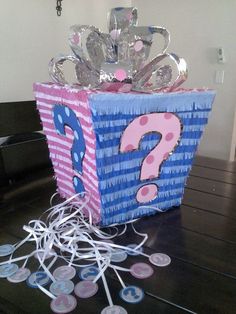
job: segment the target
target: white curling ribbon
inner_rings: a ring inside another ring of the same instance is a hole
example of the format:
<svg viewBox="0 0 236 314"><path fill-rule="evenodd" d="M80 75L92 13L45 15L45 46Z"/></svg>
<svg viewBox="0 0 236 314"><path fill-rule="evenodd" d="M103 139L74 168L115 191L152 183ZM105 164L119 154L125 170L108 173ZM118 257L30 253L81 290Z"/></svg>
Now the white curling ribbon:
<svg viewBox="0 0 236 314"><path fill-rule="evenodd" d="M15 258L11 255L10 259L0 264L1 265L11 262L15 262L24 261L23 268L30 258L36 255L39 261L39 265L54 283L55 279L50 271L58 259L61 259L70 266L79 267L85 267L97 264L99 271L93 282L97 281L101 278L103 283L109 305L113 307L113 303L106 278L105 273L108 268L113 269L124 289L125 285L118 271L127 272L131 269L112 264L111 259L113 253L118 249L133 252L149 258L150 256L138 250L142 247L148 238L147 234L139 232L136 230L133 224L137 219L130 221L133 230L135 234L142 238L141 242L134 248L129 248L125 246L113 243L106 242L107 240L114 239L124 234L127 230L127 224L123 225L123 229L119 231L118 225L114 224L108 228L109 233L100 229L100 227L92 224L92 212L87 209L88 217L86 217L83 211L89 203L90 195L85 193L84 199L79 197L82 195L75 195L60 204L57 204L48 209L40 218L47 214L45 222L41 220L32 220L22 228L28 233L27 237L20 242L15 244L15 248L19 248L27 242L34 242L35 246L35 250L27 255ZM49 297L55 299L54 295L46 289L38 284L38 288ZM53 258L47 263L46 261L48 256ZM51 199L51 205L55 195Z"/></svg>

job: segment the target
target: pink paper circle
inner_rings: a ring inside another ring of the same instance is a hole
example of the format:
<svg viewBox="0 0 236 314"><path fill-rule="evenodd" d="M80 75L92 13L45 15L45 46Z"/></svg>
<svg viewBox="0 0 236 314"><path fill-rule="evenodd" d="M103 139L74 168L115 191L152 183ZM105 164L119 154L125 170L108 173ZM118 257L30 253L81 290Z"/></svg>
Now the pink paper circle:
<svg viewBox="0 0 236 314"><path fill-rule="evenodd" d="M71 295L61 295L54 299L53 299L50 305L52 312L60 314L69 313L75 309L77 305L77 301L75 297Z"/></svg>
<svg viewBox="0 0 236 314"><path fill-rule="evenodd" d="M125 70L123 69L117 69L114 74L115 78L119 81L122 81L127 78L127 74Z"/></svg>
<svg viewBox="0 0 236 314"><path fill-rule="evenodd" d="M110 33L110 35L113 40L117 40L119 38L120 34L120 29L113 29Z"/></svg>
<svg viewBox="0 0 236 314"><path fill-rule="evenodd" d="M141 51L142 50L144 45L143 42L144 41L139 40L135 42L134 46L134 50L137 52Z"/></svg>
<svg viewBox="0 0 236 314"><path fill-rule="evenodd" d="M141 279L149 278L153 273L154 272L152 267L149 264L145 263L136 263L132 265L130 269L131 274L136 278Z"/></svg>
<svg viewBox="0 0 236 314"><path fill-rule="evenodd" d="M162 267L168 266L171 262L171 260L169 256L165 254L161 253L152 253L154 254L150 255L149 260L152 264L157 266Z"/></svg>
<svg viewBox="0 0 236 314"><path fill-rule="evenodd" d="M91 281L80 281L75 287L74 292L76 295L77 296L81 298L89 298L93 296L97 293L98 289L98 285L95 283Z"/></svg>

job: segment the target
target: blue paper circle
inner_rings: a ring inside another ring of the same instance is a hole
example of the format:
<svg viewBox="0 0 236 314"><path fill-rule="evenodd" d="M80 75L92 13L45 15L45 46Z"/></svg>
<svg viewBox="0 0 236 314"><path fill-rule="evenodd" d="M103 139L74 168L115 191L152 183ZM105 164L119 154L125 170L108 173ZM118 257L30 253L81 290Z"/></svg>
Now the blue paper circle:
<svg viewBox="0 0 236 314"><path fill-rule="evenodd" d="M72 291L73 293L74 287L74 283L70 280L59 280L54 282L50 285L50 289L49 289L51 293L57 296L63 294L71 294Z"/></svg>
<svg viewBox="0 0 236 314"><path fill-rule="evenodd" d="M2 257L7 256L13 253L15 249L15 247L13 245L9 244L3 244L5 245L1 245L0 248L0 256Z"/></svg>
<svg viewBox="0 0 236 314"><path fill-rule="evenodd" d="M94 280L94 278L98 275L99 271L98 267L93 266L89 266L89 267L82 268L79 273L79 276L81 280L90 280L90 281Z"/></svg>
<svg viewBox="0 0 236 314"><path fill-rule="evenodd" d="M136 286L127 286L121 290L119 294L122 300L123 300L128 303L135 304L141 302L144 297L144 293L143 289L140 288Z"/></svg>
<svg viewBox="0 0 236 314"><path fill-rule="evenodd" d="M127 254L124 250L118 249L113 252L112 253L111 257L111 261L117 263L122 262L127 259Z"/></svg>
<svg viewBox="0 0 236 314"><path fill-rule="evenodd" d="M27 278L27 285L32 288L38 288L37 282L40 286L46 286L51 280L45 272L42 271L38 271L33 273Z"/></svg>
<svg viewBox="0 0 236 314"><path fill-rule="evenodd" d="M17 272L18 268L19 268L17 264L13 263L8 263L10 264L5 264L0 266L0 278L6 278L12 275Z"/></svg>

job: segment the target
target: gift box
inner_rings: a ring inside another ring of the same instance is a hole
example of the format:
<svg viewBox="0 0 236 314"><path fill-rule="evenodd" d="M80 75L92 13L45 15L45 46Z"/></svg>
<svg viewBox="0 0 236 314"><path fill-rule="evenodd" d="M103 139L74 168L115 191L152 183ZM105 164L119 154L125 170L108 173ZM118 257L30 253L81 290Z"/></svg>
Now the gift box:
<svg viewBox="0 0 236 314"><path fill-rule="evenodd" d="M209 115L215 94L213 90L189 90L179 89L173 92L145 93L130 92L126 93L118 92L107 92L51 83L35 83L34 88L35 96L43 127L47 140L59 192L62 197L68 198L79 192L81 198L86 191L90 199L86 209L92 213L94 222L104 225L110 225L114 223L122 223L140 217L167 210L174 206L180 206L183 195L186 180L192 165L193 159Z"/></svg>

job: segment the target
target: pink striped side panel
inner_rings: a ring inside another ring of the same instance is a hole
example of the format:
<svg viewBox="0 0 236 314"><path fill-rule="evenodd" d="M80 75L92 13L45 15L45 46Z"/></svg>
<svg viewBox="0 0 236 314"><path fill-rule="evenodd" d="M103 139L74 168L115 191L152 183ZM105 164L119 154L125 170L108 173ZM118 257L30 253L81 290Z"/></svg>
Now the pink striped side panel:
<svg viewBox="0 0 236 314"><path fill-rule="evenodd" d="M42 123L44 132L47 138L50 155L53 165L59 193L62 197L69 198L75 194L72 179L74 175L80 176L83 182L85 189L89 194L91 198L87 208L91 210L93 214L94 221L99 222L100 220L100 212L101 204L100 195L98 187L98 179L96 169L96 159L95 154L96 140L92 125L92 121L88 98L88 92L78 90L67 87L49 83L36 83L34 86L34 91L40 116ZM85 155L83 161L83 173L81 177L72 167L71 152L71 148L73 143L74 137L73 131L69 127L65 126L66 136L60 135L55 130L52 114L52 110L55 104L65 105L74 111L82 126L86 147Z"/></svg>

